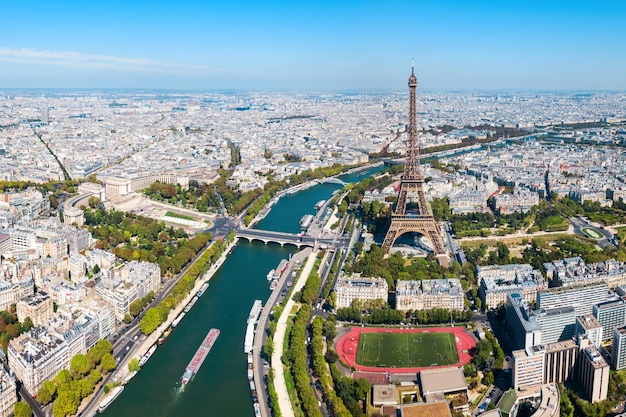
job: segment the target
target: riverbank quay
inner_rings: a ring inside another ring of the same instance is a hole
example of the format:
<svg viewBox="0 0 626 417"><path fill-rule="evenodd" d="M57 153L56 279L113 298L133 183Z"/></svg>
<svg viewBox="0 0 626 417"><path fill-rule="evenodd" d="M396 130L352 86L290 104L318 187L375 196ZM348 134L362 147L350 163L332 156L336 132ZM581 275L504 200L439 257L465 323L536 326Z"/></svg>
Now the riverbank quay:
<svg viewBox="0 0 626 417"><path fill-rule="evenodd" d="M123 383L130 374L128 367L128 363L134 358L138 360L149 350L151 346L155 345L162 334L181 313L189 302L193 299L204 283L208 283L215 273L225 261L232 250L236 247L238 239L235 238L225 249L220 256L200 278L196 279L194 287L186 297L173 309L169 313L167 318L154 332L147 336L143 336L138 346L131 351L117 366L116 370L112 373L111 377L107 378L98 389L85 403L84 407L78 409L78 415L90 416L94 415L103 396L103 388L106 383L113 382L119 382ZM127 333L136 330L138 324L127 329ZM203 254L210 247L208 247L201 253ZM201 254L196 260L200 258Z"/></svg>
<svg viewBox="0 0 626 417"><path fill-rule="evenodd" d="M285 189L280 191L273 197L269 201L264 208L260 210L258 214L254 217L246 227L253 228L255 224L264 219L271 210L272 206L278 202L282 197L294 194L320 184L321 179L314 179ZM327 178L337 178L342 176L352 174L364 170L379 166L383 164L383 162L377 162L353 168L347 171ZM238 216L240 220L247 215L245 211Z"/></svg>
<svg viewBox="0 0 626 417"><path fill-rule="evenodd" d="M305 264L308 258L311 253L312 249L307 247L301 251L294 254L288 264L286 270L282 273L277 285L270 295L262 311L258 321L254 339L253 356L254 382L259 394L257 399L259 406L261 417L269 417L272 415L268 402L269 394L267 385L265 380L266 376L266 371L264 361L262 355L262 350L267 338L268 330L269 317L275 306L281 304L281 295L289 291L289 284L287 281L292 277L292 273L296 273L294 270Z"/></svg>
<svg viewBox="0 0 626 417"><path fill-rule="evenodd" d="M287 326L287 321L296 303L293 298L293 295L299 292L305 284L310 274L314 267L319 250L315 247L308 257L307 261L301 271L299 278L294 284L291 296L287 302L278 320L276 329L273 340L274 344L274 350L271 359L271 365L274 370L274 384L277 394L280 412L283 417L295 417L294 411L289 397L284 374L285 371L281 359L283 351Z"/></svg>

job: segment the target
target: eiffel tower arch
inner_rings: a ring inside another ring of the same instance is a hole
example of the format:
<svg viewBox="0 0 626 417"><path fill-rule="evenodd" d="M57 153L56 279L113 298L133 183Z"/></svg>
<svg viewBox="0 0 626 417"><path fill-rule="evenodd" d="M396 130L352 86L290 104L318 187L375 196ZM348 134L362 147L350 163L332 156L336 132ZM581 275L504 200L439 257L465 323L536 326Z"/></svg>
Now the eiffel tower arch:
<svg viewBox="0 0 626 417"><path fill-rule="evenodd" d="M445 247L440 229L432 214L423 189L424 180L421 172L416 119L416 96L417 80L414 74L414 66L412 66L412 72L408 82L409 90L409 113L408 142L405 167L401 180L397 203L391 217L390 224L383 242L383 249L389 251L397 239L402 235L409 232L416 232L427 237L432 243L434 254L441 265L448 266L451 258ZM411 199L416 201L416 209L409 212L406 207Z"/></svg>

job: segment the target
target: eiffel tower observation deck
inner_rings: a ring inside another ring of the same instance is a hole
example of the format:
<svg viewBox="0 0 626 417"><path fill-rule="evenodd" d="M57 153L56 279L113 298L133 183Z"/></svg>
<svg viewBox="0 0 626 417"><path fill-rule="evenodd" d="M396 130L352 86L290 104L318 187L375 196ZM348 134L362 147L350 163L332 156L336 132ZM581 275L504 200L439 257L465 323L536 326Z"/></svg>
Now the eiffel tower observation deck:
<svg viewBox="0 0 626 417"><path fill-rule="evenodd" d="M388 252L398 237L409 232L417 232L430 239L436 258L441 265L448 266L450 261L450 256L445 247L440 229L432 214L423 189L424 179L421 171L416 116L416 90L418 83L412 65L412 71L408 81L409 91L409 116L408 139L405 167L401 180L398 200L391 217L391 221L383 243L383 248ZM416 208L409 211L407 207L410 201L416 201Z"/></svg>

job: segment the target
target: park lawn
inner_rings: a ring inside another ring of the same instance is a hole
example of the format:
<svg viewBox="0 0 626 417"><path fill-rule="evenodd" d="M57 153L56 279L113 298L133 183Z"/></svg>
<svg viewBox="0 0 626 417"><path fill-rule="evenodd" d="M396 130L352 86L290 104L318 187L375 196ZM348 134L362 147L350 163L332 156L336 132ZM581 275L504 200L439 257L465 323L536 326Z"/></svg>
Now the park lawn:
<svg viewBox="0 0 626 417"><path fill-rule="evenodd" d="M177 213L171 211L167 211L165 215L168 217L178 218L192 221L196 221L196 219L190 216L185 215Z"/></svg>
<svg viewBox="0 0 626 417"><path fill-rule="evenodd" d="M604 237L600 232L593 228L587 227L583 228L582 230L584 234L593 239L600 239Z"/></svg>
<svg viewBox="0 0 626 417"><path fill-rule="evenodd" d="M558 215L553 215L543 220L540 226L542 230L549 231L563 231L567 230L570 224L569 220L565 219Z"/></svg>
<svg viewBox="0 0 626 417"><path fill-rule="evenodd" d="M390 367L407 368L451 365L459 361L453 333L433 333L429 332L409 333L375 332L367 332L360 335L356 363L363 366L378 367Z"/></svg>

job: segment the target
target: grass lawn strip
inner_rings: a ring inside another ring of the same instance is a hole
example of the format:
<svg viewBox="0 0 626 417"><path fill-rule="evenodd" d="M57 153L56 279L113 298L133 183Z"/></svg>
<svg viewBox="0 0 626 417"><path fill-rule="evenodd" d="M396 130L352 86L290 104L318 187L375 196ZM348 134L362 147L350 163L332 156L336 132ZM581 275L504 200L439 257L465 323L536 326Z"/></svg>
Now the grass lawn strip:
<svg viewBox="0 0 626 417"><path fill-rule="evenodd" d="M604 237L600 232L593 228L587 227L586 227L582 229L583 233L584 233L589 237L593 239L600 239Z"/></svg>
<svg viewBox="0 0 626 417"><path fill-rule="evenodd" d="M197 219L193 217L177 213L171 211L167 211L165 215L165 216L170 217L176 218L193 221L196 221Z"/></svg>

